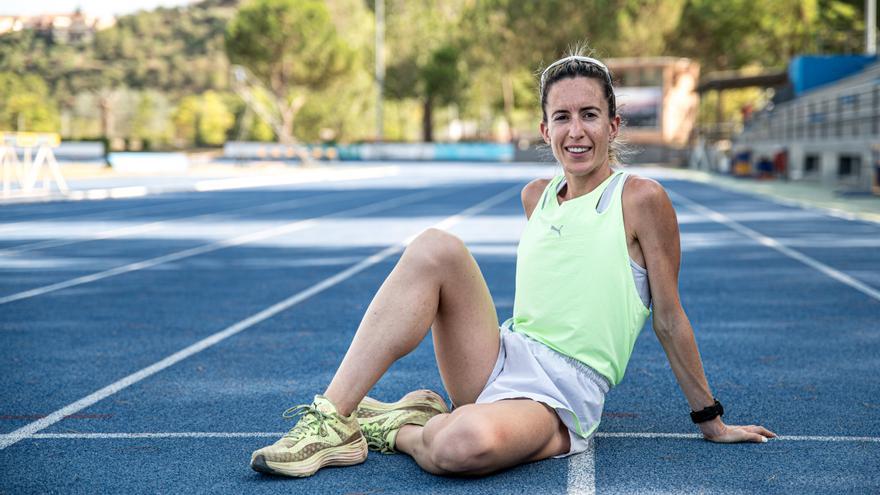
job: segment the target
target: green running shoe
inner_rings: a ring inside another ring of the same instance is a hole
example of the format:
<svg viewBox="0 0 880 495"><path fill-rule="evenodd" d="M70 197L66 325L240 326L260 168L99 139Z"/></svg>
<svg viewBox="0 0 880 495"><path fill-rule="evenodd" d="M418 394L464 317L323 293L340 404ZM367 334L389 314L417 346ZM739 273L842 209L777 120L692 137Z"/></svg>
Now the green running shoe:
<svg viewBox="0 0 880 495"><path fill-rule="evenodd" d="M408 424L424 426L428 420L437 415L450 412L444 400L437 394L429 390L418 390L408 393L396 402L386 403L367 397L362 400L357 409L357 420L370 449L388 454L395 453L395 442L397 433L402 426Z"/></svg>
<svg viewBox="0 0 880 495"><path fill-rule="evenodd" d="M299 420L293 428L279 440L273 444L253 452L250 465L255 471L271 474L298 477L310 476L322 467L329 466L344 466L362 463L367 457L368 452L367 443L359 427L355 414L345 417L340 415L333 404L325 396L317 395L312 405L300 405L286 410L282 417L291 418L299 416Z"/></svg>

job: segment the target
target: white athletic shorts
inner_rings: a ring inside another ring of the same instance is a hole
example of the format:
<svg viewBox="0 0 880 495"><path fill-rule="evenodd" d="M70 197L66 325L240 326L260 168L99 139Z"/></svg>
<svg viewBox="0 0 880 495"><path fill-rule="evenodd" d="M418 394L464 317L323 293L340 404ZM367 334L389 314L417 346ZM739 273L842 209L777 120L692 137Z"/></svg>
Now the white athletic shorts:
<svg viewBox="0 0 880 495"><path fill-rule="evenodd" d="M592 368L572 358L565 356L522 334L510 330L506 321L500 329L501 343L498 358L486 385L475 403L491 403L506 399L527 398L543 403L554 409L568 429L571 442L570 452L554 457L564 457L582 452L587 448L589 438L599 425L606 395L610 388L609 382Z"/></svg>

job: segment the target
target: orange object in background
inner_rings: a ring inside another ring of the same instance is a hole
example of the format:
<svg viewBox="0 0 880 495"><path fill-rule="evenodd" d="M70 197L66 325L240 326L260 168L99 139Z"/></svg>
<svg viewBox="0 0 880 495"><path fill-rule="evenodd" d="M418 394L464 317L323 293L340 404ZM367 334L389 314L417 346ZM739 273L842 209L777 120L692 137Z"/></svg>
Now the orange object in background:
<svg viewBox="0 0 880 495"><path fill-rule="evenodd" d="M747 151L735 154L734 161L732 168L732 175L743 177L752 175L751 158L751 152Z"/></svg>

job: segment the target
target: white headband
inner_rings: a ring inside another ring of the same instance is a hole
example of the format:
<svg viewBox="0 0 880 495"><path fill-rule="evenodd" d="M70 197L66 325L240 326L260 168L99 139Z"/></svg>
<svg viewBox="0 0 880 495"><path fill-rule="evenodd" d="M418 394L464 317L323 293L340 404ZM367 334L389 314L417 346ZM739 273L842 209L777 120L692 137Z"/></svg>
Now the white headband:
<svg viewBox="0 0 880 495"><path fill-rule="evenodd" d="M545 87L544 86L547 72L554 67L573 60L584 62L598 66L605 74L610 81L611 77L608 68L599 60L589 57L577 55L572 55L558 60L549 65L542 73L540 78L541 88Z"/></svg>

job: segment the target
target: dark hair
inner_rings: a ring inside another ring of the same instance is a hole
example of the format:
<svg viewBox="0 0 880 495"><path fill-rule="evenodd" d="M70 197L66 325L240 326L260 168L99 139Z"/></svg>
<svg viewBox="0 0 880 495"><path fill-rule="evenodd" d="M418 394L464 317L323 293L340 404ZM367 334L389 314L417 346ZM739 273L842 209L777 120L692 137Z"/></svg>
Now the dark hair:
<svg viewBox="0 0 880 495"><path fill-rule="evenodd" d="M617 115L616 97L614 91L612 74L605 64L598 60L584 55L584 53L590 51L586 44L578 44L570 49L569 55L550 64L544 69L540 76L539 82L540 100L543 122L547 124L546 104L550 88L558 81L568 78L584 77L594 79L600 82L602 86L609 113L609 120L614 119ZM609 145L609 157L612 162L622 166L622 160L632 153L625 140L619 134ZM626 122L620 122L620 129L624 126Z"/></svg>
<svg viewBox="0 0 880 495"><path fill-rule="evenodd" d="M616 100L610 71L603 65L591 61L578 55L574 55L560 60L549 65L541 75L540 86L540 100L543 122L547 122L546 106L549 89L558 81L568 78L583 77L595 79L602 84L603 89L608 108L609 118L613 119L616 115Z"/></svg>

